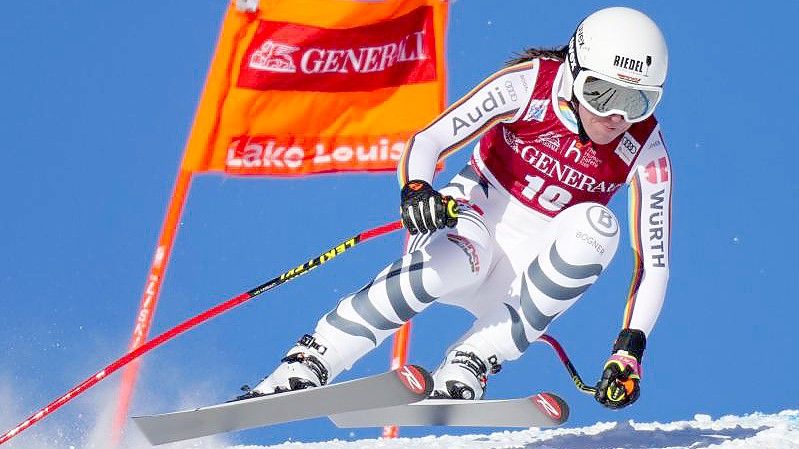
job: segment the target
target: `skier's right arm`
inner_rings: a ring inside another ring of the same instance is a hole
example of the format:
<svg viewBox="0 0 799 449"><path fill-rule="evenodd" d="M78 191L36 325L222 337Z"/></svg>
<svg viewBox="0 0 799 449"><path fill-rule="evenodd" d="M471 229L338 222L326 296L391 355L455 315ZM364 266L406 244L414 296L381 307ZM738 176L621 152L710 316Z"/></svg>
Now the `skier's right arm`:
<svg viewBox="0 0 799 449"><path fill-rule="evenodd" d="M452 105L428 126L413 136L406 146L398 165L398 178L401 189L401 213L404 225L413 234L420 232L429 232L456 225L457 211L454 200L443 197L431 187L437 162L458 150L493 125L501 121L514 120L527 103L532 92L538 64L536 60L504 69L493 74Z"/></svg>
<svg viewBox="0 0 799 449"><path fill-rule="evenodd" d="M437 162L458 150L492 126L501 121L512 121L529 100L534 85L538 62L532 61L503 69L488 77L468 93L454 103L429 125L417 133L409 140L398 164L398 173L399 187L403 187L411 180L421 180L431 184Z"/></svg>

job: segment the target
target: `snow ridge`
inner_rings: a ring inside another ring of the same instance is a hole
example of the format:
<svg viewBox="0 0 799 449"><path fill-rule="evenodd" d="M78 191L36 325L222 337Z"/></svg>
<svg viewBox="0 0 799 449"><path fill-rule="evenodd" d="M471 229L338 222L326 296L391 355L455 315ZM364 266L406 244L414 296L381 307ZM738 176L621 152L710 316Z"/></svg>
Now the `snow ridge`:
<svg viewBox="0 0 799 449"><path fill-rule="evenodd" d="M272 446L229 446L228 449L374 449L563 449L670 449L681 448L700 449L799 449L799 410L788 410L775 414L755 413L743 416L724 416L714 420L709 415L697 414L691 421L678 421L669 423L601 422L591 426L575 428L541 429L534 428L518 431L505 431L482 435L446 436L431 436L419 438L369 439L350 441L337 440L313 443L288 442Z"/></svg>

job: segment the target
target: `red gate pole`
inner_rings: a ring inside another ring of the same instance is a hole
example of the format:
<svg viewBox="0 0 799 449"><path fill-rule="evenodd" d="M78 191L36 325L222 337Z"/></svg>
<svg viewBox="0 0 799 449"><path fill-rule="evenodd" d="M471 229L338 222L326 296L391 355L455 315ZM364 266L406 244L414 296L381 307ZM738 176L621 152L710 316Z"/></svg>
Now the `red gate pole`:
<svg viewBox="0 0 799 449"><path fill-rule="evenodd" d="M178 174L174 189L165 215L160 234L140 303L128 351L132 352L146 342L150 330L161 288L180 220L186 201L191 182L192 172L181 169ZM120 387L115 415L113 420L111 440L112 448L118 447L125 427L128 412L138 376L140 360L133 360L131 364L125 369Z"/></svg>
<svg viewBox="0 0 799 449"><path fill-rule="evenodd" d="M409 344L411 327L411 320L402 325L394 336L392 355L390 366L392 370L400 367L406 364L408 348ZM397 438L399 435L399 428L395 425L390 425L383 428L382 436L385 438Z"/></svg>

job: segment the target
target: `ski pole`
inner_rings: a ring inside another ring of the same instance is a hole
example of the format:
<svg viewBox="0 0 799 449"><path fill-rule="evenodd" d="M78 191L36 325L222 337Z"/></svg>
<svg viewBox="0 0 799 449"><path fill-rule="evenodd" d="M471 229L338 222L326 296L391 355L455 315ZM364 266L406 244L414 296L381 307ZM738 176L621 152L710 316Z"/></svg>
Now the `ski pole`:
<svg viewBox="0 0 799 449"><path fill-rule="evenodd" d="M0 436L0 444L4 443L26 429L99 382L128 363L163 343L188 330L265 292L316 268L360 243L372 238L398 230L403 226L399 220L362 232L314 258L252 289L213 307L183 322L148 341L115 361L88 378L43 408L15 427Z"/></svg>
<svg viewBox="0 0 799 449"><path fill-rule="evenodd" d="M558 341L553 337L544 333L538 339L548 344L556 353L569 374L578 390L589 395L594 395L596 392L596 388L588 386L584 383L565 351Z"/></svg>

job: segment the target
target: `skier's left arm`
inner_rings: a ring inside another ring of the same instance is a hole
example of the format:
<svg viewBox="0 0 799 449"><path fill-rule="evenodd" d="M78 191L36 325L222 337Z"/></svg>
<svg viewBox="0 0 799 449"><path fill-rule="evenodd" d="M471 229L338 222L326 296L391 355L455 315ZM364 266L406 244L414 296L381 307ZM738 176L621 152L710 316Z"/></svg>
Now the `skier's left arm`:
<svg viewBox="0 0 799 449"><path fill-rule="evenodd" d="M629 178L628 213L631 245L634 252L635 267L627 299L623 321L623 328L638 329L648 336L654 327L664 301L669 275L671 232L671 200L673 180L672 166L658 124L653 131L643 149Z"/></svg>
<svg viewBox="0 0 799 449"><path fill-rule="evenodd" d="M602 377L597 387L597 401L611 408L619 408L633 403L639 395L640 365L648 336L654 327L664 301L669 275L671 219L671 201L673 177L671 163L658 124L641 148L641 152L629 177L628 213L631 245L634 253L634 269L625 307L622 330L614 344L611 357L605 365Z"/></svg>

